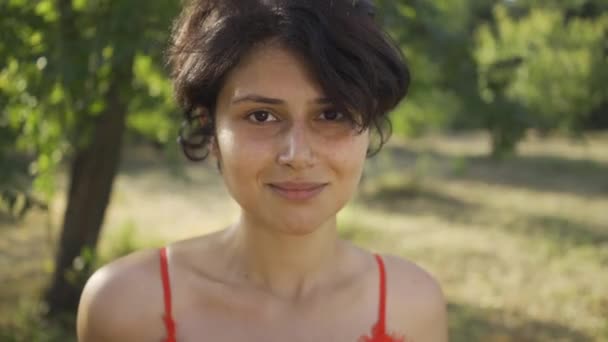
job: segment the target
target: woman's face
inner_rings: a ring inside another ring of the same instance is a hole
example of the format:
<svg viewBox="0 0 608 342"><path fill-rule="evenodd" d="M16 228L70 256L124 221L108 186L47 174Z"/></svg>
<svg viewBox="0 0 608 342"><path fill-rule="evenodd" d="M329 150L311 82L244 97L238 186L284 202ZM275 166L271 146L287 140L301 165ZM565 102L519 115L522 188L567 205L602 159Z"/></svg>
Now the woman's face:
<svg viewBox="0 0 608 342"><path fill-rule="evenodd" d="M216 112L216 140L213 150L221 165L223 177L229 191L242 208L247 219L254 220L256 225L293 234L305 234L334 219L336 214L352 196L360 180L369 142L368 131L361 133L343 115L335 110L301 58L276 45L267 44L252 50L228 76L218 97Z"/></svg>

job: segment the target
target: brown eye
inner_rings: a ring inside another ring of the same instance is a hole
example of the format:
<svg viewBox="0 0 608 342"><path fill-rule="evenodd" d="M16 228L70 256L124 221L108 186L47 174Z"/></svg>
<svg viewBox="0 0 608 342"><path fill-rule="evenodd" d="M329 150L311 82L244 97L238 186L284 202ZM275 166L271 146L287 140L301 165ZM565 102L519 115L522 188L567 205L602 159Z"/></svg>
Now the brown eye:
<svg viewBox="0 0 608 342"><path fill-rule="evenodd" d="M255 123L262 123L276 121L278 119L267 111L257 111L248 115L248 119L251 121Z"/></svg>
<svg viewBox="0 0 608 342"><path fill-rule="evenodd" d="M343 114L341 112L333 110L327 110L329 111L324 111L321 115L323 120L330 121L341 121L345 118Z"/></svg>

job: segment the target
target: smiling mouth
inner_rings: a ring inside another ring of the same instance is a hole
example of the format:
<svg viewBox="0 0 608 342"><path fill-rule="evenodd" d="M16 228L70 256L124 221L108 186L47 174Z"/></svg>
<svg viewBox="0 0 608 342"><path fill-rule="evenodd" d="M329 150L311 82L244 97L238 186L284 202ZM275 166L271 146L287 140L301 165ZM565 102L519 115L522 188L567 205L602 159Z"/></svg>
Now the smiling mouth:
<svg viewBox="0 0 608 342"><path fill-rule="evenodd" d="M290 182L286 183L272 183L268 184L269 188L282 197L291 200L301 201L310 199L321 193L328 184L329 183L293 183Z"/></svg>

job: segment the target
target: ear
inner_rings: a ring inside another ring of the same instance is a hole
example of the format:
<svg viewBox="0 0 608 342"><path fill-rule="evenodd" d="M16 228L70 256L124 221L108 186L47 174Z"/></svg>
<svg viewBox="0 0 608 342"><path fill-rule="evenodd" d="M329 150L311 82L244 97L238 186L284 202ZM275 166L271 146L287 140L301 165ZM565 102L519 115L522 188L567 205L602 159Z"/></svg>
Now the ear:
<svg viewBox="0 0 608 342"><path fill-rule="evenodd" d="M211 118L211 114L209 110L205 107L200 106L195 109L195 116L197 119L200 127L204 127L210 122ZM215 135L209 139L208 148L211 155L219 161L219 150Z"/></svg>
<svg viewBox="0 0 608 342"><path fill-rule="evenodd" d="M209 141L209 150L211 155L218 160L220 159L220 152L216 137L214 135Z"/></svg>
<svg viewBox="0 0 608 342"><path fill-rule="evenodd" d="M195 112L195 116L198 120L199 123L202 128L204 126L209 122L210 118L210 114L209 110L205 107L198 107L194 110Z"/></svg>
<svg viewBox="0 0 608 342"><path fill-rule="evenodd" d="M222 163L221 152L217 140L216 136L213 136L209 141L209 146L208 144L209 151L212 157L215 159L218 172L221 174L222 172Z"/></svg>

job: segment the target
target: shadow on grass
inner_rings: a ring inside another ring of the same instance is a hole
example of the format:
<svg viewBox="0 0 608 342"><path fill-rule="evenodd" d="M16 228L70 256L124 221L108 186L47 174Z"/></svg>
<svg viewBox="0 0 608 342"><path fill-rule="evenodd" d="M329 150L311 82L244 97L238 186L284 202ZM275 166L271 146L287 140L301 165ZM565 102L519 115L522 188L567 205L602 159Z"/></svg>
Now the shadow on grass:
<svg viewBox="0 0 608 342"><path fill-rule="evenodd" d="M608 164L586 159L571 159L552 156L514 156L501 161L481 156L465 156L457 157L432 150L418 151L401 146L390 146L381 152L385 155L371 163L377 163L371 168L378 169L382 168L378 164L385 160L390 160L393 167L404 169L414 168L418 160L427 158L437 170L431 170L436 175L451 179L481 182L488 184L550 192L569 193L581 196L608 196Z"/></svg>
<svg viewBox="0 0 608 342"><path fill-rule="evenodd" d="M467 217L471 217L473 212L480 209L478 205L470 203L458 198L427 189L420 185L404 183L400 185L381 186L370 193L363 194L359 200L371 208L392 213L412 215L437 215L444 219L452 221L462 221Z"/></svg>
<svg viewBox="0 0 608 342"><path fill-rule="evenodd" d="M571 193L581 196L608 196L608 165L595 161L580 159L567 159L549 156L518 156L502 162L496 162L488 158L479 157L468 159L471 164L469 171L464 173L459 177L465 177L471 180L477 180L492 184L530 189L551 192Z"/></svg>
<svg viewBox="0 0 608 342"><path fill-rule="evenodd" d="M502 228L512 232L523 234L529 236L541 237L544 239L550 240L556 243L575 246L591 246L598 247L604 244L608 244L608 225L603 227L599 226L558 217L550 216L540 215L538 216L522 216L514 218L512 221L502 224Z"/></svg>
<svg viewBox="0 0 608 342"><path fill-rule="evenodd" d="M404 182L404 183L378 187L373 192L362 195L359 200L367 206L385 212L415 216L421 216L430 215L438 217L447 222L468 225L495 227L509 232L532 237L539 237L549 241L558 246L592 246L597 247L604 244L608 244L608 225L602 226L555 216L526 214L515 211L501 211L485 208L477 204L467 202L461 199L438 192L420 185Z"/></svg>
<svg viewBox="0 0 608 342"><path fill-rule="evenodd" d="M15 228L18 223L18 220L4 211L0 210L0 229L4 229Z"/></svg>
<svg viewBox="0 0 608 342"><path fill-rule="evenodd" d="M505 310L480 308L462 304L448 303L450 335L450 342L474 342L478 341L489 342L510 342L565 341L577 341L584 342L593 340L592 338L581 332L557 323L537 320L518 314L505 312Z"/></svg>

